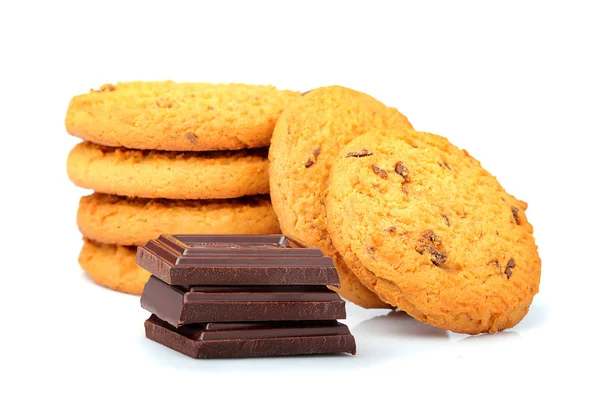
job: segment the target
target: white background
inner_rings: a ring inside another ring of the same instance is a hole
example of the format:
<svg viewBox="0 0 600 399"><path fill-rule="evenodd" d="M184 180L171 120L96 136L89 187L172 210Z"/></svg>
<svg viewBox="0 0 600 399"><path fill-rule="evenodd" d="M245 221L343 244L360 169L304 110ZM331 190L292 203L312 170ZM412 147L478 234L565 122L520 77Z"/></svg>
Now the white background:
<svg viewBox="0 0 600 399"><path fill-rule="evenodd" d="M459 2L405 4L401 2L249 2L234 4L215 0L203 3L65 3L60 1L0 3L0 144L2 261L1 375L0 396L130 397L163 392L180 397L224 396L320 396L416 397L437 396L486 397L517 397L555 393L598 397L598 300L596 296L600 269L598 198L600 111L599 15L592 2L500 2L496 5ZM143 322L148 314L139 307L139 299L93 286L78 268L77 258L81 243L74 219L79 197L85 193L68 182L65 170L66 153L79 141L65 133L63 121L69 98L107 82L170 79L183 81L264 83L302 91L334 83L364 91L405 113L416 128L442 134L480 160L512 194L529 203L528 218L532 222L543 263L542 287L524 321L509 332L473 338L446 332L385 311L366 311L349 304L348 323L358 342L357 357L342 356L205 361L191 360L143 338Z"/></svg>

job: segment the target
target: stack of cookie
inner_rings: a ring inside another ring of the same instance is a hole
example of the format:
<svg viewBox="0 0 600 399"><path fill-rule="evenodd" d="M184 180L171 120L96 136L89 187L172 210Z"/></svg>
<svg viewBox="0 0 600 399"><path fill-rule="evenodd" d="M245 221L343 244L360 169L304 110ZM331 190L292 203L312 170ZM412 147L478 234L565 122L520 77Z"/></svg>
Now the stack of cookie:
<svg viewBox="0 0 600 399"><path fill-rule="evenodd" d="M276 125L269 152L271 196L283 232L322 249L325 254L333 258L341 279L340 294L364 307L398 307L422 322L461 333L495 332L515 326L527 313L540 282L541 263L533 236L533 229L525 217L526 204L507 193L493 176L465 151L457 148L440 136L413 130L409 122L395 109L388 108L369 96L342 87L326 87L310 91L285 109Z"/></svg>
<svg viewBox="0 0 600 399"><path fill-rule="evenodd" d="M279 233L279 225L268 196L269 191L267 149L275 123L283 108L300 94L292 91L279 91L272 87L233 84L175 83L169 82L136 82L104 85L100 89L72 98L67 112L66 125L68 133L86 140L74 147L69 155L67 167L69 178L78 186L94 190L93 194L82 198L77 216L79 228L84 236L84 245L79 258L80 265L96 283L124 292L140 294L150 274L135 265L135 247L163 233L258 234Z"/></svg>

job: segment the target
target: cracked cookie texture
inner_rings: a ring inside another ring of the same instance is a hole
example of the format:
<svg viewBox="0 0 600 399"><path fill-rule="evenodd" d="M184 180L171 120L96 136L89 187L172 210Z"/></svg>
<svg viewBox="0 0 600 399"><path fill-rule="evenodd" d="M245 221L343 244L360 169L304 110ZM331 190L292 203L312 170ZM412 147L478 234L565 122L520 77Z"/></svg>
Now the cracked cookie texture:
<svg viewBox="0 0 600 399"><path fill-rule="evenodd" d="M329 182L329 191L326 201L329 233L335 246L344 257L348 266L363 282L386 302L399 307L420 321L455 332L472 334L497 332L514 326L526 315L539 286L541 265L531 226L525 215L527 204L507 193L495 178L464 150L460 150L444 138L432 134L382 130L360 136L347 145L335 160Z"/></svg>
<svg viewBox="0 0 600 399"><path fill-rule="evenodd" d="M382 301L373 292L366 288L346 266L343 259L334 247L327 232L327 219L325 204L330 167L337 158L339 151L354 138L373 129L412 128L404 115L363 93L339 86L332 86L312 90L304 94L285 109L277 122L273 135L269 152L269 164L271 196L273 206L279 219L282 232L298 238L308 244L316 246L333 259L340 276L341 287L338 291L342 296L359 305L368 308L382 308L390 306Z"/></svg>
<svg viewBox="0 0 600 399"><path fill-rule="evenodd" d="M288 103L301 94L297 92L277 89L271 86L236 84L180 83L171 81L149 82L130 82L104 85L98 90L92 90L88 93L73 97L68 107L65 124L69 133L85 140L109 146L140 149L188 151L233 150L268 146L277 118Z"/></svg>
<svg viewBox="0 0 600 399"><path fill-rule="evenodd" d="M268 196L245 197L238 199L205 201L185 200L171 200L131 198L95 193L81 198L77 218L79 229L84 236L103 243L126 245L143 245L149 240L163 234L279 234L279 225Z"/></svg>
<svg viewBox="0 0 600 399"><path fill-rule="evenodd" d="M88 142L84 142L76 145L70 152L67 162L67 172L70 180L78 186L103 193L134 197L181 199L211 199L234 198L250 195L269 193L268 161L266 149L208 152L180 152L137 150L102 146Z"/></svg>

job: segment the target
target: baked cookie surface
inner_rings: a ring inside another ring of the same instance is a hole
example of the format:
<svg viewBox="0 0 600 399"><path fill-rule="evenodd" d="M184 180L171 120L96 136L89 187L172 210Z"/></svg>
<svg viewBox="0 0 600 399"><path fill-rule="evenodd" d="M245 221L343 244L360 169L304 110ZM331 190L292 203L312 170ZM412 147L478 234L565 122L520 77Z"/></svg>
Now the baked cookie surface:
<svg viewBox="0 0 600 399"><path fill-rule="evenodd" d="M79 186L103 193L134 197L182 199L206 199L235 198L248 195L265 194L269 192L267 149L215 152L188 152L146 151L101 146L88 142L83 142L75 146L70 152L67 163L67 173L72 182Z"/></svg>
<svg viewBox="0 0 600 399"><path fill-rule="evenodd" d="M117 291L137 295L141 295L144 286L151 274L135 264L136 250L135 246L131 247L103 244L84 238L84 244L79 256L79 263L82 268L91 278L95 283Z"/></svg>
<svg viewBox="0 0 600 399"><path fill-rule="evenodd" d="M516 325L526 314L540 283L541 263L533 236L533 230L525 215L527 204L506 193L496 179L465 151L457 148L440 136L423 133L412 135L389 132L366 134L352 141L340 154L331 172L327 202L328 230L336 247L344 257L349 257L349 265L360 279L389 303L397 306L423 322L456 332L473 334L499 331Z"/></svg>
<svg viewBox="0 0 600 399"><path fill-rule="evenodd" d="M232 150L268 146L271 135L277 118L285 106L300 94L292 91L281 91L271 86L260 86L237 84L177 83L170 81L157 82L133 82L103 85L100 89L72 98L68 107L65 125L70 134L95 143L116 147L157 150L188 151Z"/></svg>
<svg viewBox="0 0 600 399"><path fill-rule="evenodd" d="M284 110L275 127L269 153L270 170L271 199L283 233L297 237L308 244L317 246L328 256L332 257L337 267L342 285L338 292L343 296L362 307L389 307L362 284L346 266L343 260L332 244L326 229L327 219L325 208L325 199L330 168L342 148L354 138L372 129L411 127L407 119L395 109L388 107L366 94L342 87L334 86L312 90L293 102Z"/></svg>
<svg viewBox="0 0 600 399"><path fill-rule="evenodd" d="M203 201L197 200L171 200L131 198L95 193L81 198L77 218L79 229L84 236L103 243L126 245L142 245L162 234L273 234L280 233L277 218L267 196L245 197L240 199Z"/></svg>

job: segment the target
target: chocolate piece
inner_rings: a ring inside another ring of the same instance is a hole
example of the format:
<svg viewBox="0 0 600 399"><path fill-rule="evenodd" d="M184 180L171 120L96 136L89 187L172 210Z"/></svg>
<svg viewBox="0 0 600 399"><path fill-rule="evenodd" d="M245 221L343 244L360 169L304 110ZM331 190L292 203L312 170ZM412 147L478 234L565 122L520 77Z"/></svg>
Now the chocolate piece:
<svg viewBox="0 0 600 399"><path fill-rule="evenodd" d="M322 251L316 248L307 248L297 240L283 235L161 235L158 239L149 241L146 245L137 249L136 263L160 279L171 285L326 285L340 287L339 277L331 259L323 255Z"/></svg>
<svg viewBox="0 0 600 399"><path fill-rule="evenodd" d="M442 214L441 215L443 219L444 219L447 226L450 226L450 222L448 217L446 216L448 215Z"/></svg>
<svg viewBox="0 0 600 399"><path fill-rule="evenodd" d="M446 254L440 251L433 248L429 248L428 250L432 256L431 261L434 265L438 266L442 266L446 261L448 257L447 256Z"/></svg>
<svg viewBox="0 0 600 399"><path fill-rule="evenodd" d="M509 258L511 259L508 261L506 269L505 268L505 273L508 279L510 279L512 275L512 269L514 268L515 264L515 262L513 258Z"/></svg>
<svg viewBox="0 0 600 399"><path fill-rule="evenodd" d="M513 206L514 207L511 207L512 214L516 224L519 225L520 223L519 209L518 208Z"/></svg>
<svg viewBox="0 0 600 399"><path fill-rule="evenodd" d="M318 147L313 150L312 155L313 156L309 157L305 164L306 169L307 168L311 166L315 163L320 152L320 147Z"/></svg>
<svg viewBox="0 0 600 399"><path fill-rule="evenodd" d="M372 169L374 173L380 176L381 178L386 179L387 179L388 175L386 171L380 168L375 165L372 165Z"/></svg>
<svg viewBox="0 0 600 399"><path fill-rule="evenodd" d="M351 152L347 153L346 157L360 157L371 156L372 154L372 152L365 148L363 148L363 149L357 152Z"/></svg>
<svg viewBox="0 0 600 399"><path fill-rule="evenodd" d="M192 324L176 328L152 315L145 323L146 337L170 348L193 358L234 358L333 353L356 353L356 347L354 338L350 333L346 325L333 321L289 322L222 323L214 323Z"/></svg>
<svg viewBox="0 0 600 399"><path fill-rule="evenodd" d="M345 303L338 294L323 286L170 286L152 275L145 286L141 299L142 307L175 327L187 324L210 322L230 322L300 320L330 320L346 318Z"/></svg>
<svg viewBox="0 0 600 399"><path fill-rule="evenodd" d="M418 241L418 245L415 249L419 254L423 254L427 252L431 255L430 260L435 266L442 267L445 263L449 257L441 249L442 241L440 237L436 236L434 232L430 230L426 230L428 231L424 231Z"/></svg>
<svg viewBox="0 0 600 399"><path fill-rule="evenodd" d="M403 162L398 162L395 167L395 171L398 175L402 176L405 180L408 178L408 174L409 172L407 168L401 163Z"/></svg>

